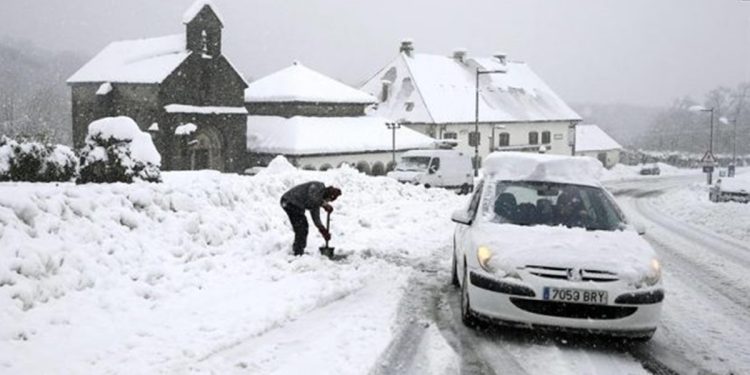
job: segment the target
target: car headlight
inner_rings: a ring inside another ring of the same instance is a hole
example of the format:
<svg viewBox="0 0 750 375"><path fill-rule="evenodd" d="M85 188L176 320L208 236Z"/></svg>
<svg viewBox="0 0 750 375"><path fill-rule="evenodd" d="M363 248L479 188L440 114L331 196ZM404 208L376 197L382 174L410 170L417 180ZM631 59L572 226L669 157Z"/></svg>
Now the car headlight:
<svg viewBox="0 0 750 375"><path fill-rule="evenodd" d="M485 271L492 272L492 271L488 264L491 259L493 255L491 250L486 246L480 246L477 250L477 258L479 264Z"/></svg>
<svg viewBox="0 0 750 375"><path fill-rule="evenodd" d="M643 280L644 283L649 286L653 286L659 282L661 278L661 265L658 259L653 258L650 263L650 267L649 272Z"/></svg>

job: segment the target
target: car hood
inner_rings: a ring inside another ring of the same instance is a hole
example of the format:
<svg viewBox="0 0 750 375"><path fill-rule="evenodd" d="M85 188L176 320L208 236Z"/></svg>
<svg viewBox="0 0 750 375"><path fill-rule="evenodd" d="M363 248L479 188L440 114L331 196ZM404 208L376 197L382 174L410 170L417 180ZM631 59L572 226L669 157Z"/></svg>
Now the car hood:
<svg viewBox="0 0 750 375"><path fill-rule="evenodd" d="M651 272L651 260L656 257L652 247L634 231L591 231L581 228L576 228L541 226L521 226L508 224L485 223L474 227L472 231L474 242L477 246L488 246L494 255L488 264L501 275L506 275L529 265L568 268L575 268L615 272L621 280L636 283Z"/></svg>

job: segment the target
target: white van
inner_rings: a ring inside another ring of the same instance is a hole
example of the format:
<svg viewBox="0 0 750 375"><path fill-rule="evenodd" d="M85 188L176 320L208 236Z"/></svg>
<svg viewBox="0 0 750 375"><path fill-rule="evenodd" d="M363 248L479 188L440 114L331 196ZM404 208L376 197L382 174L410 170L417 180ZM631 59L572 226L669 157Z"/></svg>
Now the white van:
<svg viewBox="0 0 750 375"><path fill-rule="evenodd" d="M431 149L429 150L414 150L405 152L401 157L394 170L388 173L388 177L394 178L401 182L422 185L426 187L440 187L457 190L464 195L473 190L473 171L470 157L458 151L452 150L441 150Z"/></svg>

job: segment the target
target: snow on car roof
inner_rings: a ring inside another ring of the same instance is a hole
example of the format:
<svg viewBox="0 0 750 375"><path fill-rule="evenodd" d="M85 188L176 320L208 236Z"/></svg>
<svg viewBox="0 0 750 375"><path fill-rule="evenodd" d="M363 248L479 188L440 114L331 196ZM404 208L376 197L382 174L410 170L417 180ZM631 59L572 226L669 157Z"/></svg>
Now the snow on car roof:
<svg viewBox="0 0 750 375"><path fill-rule="evenodd" d="M516 152L496 152L489 155L484 161L483 170L488 179L499 180L534 181L545 181L593 186L600 186L600 179L604 170L601 164L598 160L588 157L539 154Z"/></svg>
<svg viewBox="0 0 750 375"><path fill-rule="evenodd" d="M392 132L385 125L388 120L376 117L311 117L297 116L290 118L271 116L247 116L247 149L252 152L276 154L303 155L388 151L392 151ZM403 150L434 147L435 140L411 129L403 127L397 131L396 150Z"/></svg>

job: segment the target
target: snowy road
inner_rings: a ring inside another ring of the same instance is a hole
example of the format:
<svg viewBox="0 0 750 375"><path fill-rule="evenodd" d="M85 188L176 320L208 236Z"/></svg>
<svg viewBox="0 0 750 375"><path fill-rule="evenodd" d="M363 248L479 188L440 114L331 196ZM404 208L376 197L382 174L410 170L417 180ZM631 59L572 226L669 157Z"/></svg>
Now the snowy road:
<svg viewBox="0 0 750 375"><path fill-rule="evenodd" d="M595 338L555 334L538 334L524 330L487 326L472 331L461 324L459 294L449 285L448 262L436 273L417 269L410 283L416 287L404 297L400 321L405 321L390 348L380 359L381 367L375 370L375 374L398 373L422 373L425 365L435 373L435 369L426 358L442 357L447 364L436 373L489 374L544 374L553 369L556 374L643 373L670 374L731 374L750 373L750 350L747 339L750 328L750 281L744 276L750 265L750 246L740 240L716 234L707 229L685 223L661 213L651 198L702 180L701 176L680 176L615 182L607 184L631 219L644 223L648 230L646 237L663 260L667 293L662 322L654 338L646 344L631 344ZM434 344L441 339L434 337L436 331L440 333L443 343ZM450 253L446 247L441 253ZM432 350L432 354L419 352Z"/></svg>

